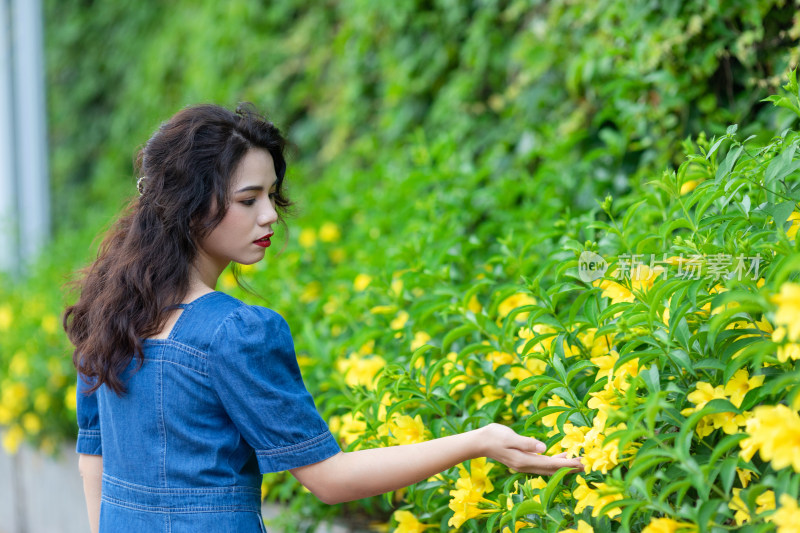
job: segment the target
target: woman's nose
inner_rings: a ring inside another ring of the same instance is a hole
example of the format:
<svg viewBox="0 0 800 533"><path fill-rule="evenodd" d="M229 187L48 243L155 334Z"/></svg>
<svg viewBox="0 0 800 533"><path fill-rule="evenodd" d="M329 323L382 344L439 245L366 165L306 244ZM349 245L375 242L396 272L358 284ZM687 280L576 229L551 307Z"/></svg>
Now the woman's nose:
<svg viewBox="0 0 800 533"><path fill-rule="evenodd" d="M277 212L272 202L268 201L265 208L259 215L258 222L261 225L268 225L276 222L278 218Z"/></svg>

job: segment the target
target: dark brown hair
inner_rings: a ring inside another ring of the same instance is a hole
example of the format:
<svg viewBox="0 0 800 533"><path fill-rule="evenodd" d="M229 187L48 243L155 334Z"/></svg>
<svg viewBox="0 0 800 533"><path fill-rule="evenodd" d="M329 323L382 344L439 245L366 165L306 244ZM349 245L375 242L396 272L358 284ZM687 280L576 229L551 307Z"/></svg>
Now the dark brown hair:
<svg viewBox="0 0 800 533"><path fill-rule="evenodd" d="M277 128L256 112L251 104L240 104L234 112L215 105L199 105L185 108L161 125L138 154L135 162L141 194L131 202L104 238L95 261L82 271L82 279L75 282L80 294L77 303L66 308L63 321L64 328L75 347L73 362L77 370L93 383L91 391L104 384L119 395L126 391L121 375L136 354L140 368L144 361L141 339L154 335L164 327L169 313L187 294L190 281L190 268L197 255L197 244L224 218L229 202L229 189L233 174L246 152L252 148L266 149L272 157L277 177L275 203L280 223L285 224L283 217L291 203L282 187L286 169L284 154L285 140ZM212 206L221 206L212 213Z"/></svg>

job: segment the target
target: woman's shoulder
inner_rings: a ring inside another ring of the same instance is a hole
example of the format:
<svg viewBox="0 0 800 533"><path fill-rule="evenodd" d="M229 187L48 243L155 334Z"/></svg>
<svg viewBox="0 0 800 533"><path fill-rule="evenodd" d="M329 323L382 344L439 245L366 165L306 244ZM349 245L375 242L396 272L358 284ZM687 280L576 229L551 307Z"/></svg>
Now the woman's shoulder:
<svg viewBox="0 0 800 533"><path fill-rule="evenodd" d="M278 330L284 330L288 332L288 325L283 316L274 310L264 306L248 304L234 297L222 292L215 291L214 296L209 298L203 307L204 313L216 315L213 321L217 326L214 337L234 335L238 334L246 336L258 335L262 332Z"/></svg>

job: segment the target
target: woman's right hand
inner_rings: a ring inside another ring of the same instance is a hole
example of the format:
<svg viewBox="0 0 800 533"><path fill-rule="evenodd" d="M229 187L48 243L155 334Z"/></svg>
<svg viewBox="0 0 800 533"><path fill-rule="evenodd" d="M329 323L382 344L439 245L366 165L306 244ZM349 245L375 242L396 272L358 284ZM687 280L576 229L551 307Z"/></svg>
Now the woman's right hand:
<svg viewBox="0 0 800 533"><path fill-rule="evenodd" d="M554 456L542 455L546 450L545 444L533 438L520 435L510 428L501 424L493 423L480 429L484 446L484 456L500 462L518 472L545 475L552 475L560 469L566 467L572 468L574 473L584 472L584 467L580 458L566 458L566 454L562 453Z"/></svg>

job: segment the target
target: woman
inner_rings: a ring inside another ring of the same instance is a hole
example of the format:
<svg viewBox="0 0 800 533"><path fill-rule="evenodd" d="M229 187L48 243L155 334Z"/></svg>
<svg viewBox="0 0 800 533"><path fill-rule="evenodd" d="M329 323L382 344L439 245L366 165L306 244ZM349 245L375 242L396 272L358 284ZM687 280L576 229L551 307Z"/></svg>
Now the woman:
<svg viewBox="0 0 800 533"><path fill-rule="evenodd" d="M94 263L85 270L77 303L67 308L63 324L75 348L73 359L78 372L78 452L92 532L265 532L260 512L260 486L262 473L287 470L322 501L331 504L375 495L413 484L466 460L486 456L523 472L550 474L563 467L582 470L580 460L544 456L545 444L498 424L418 444L343 453L314 406L299 373L289 328L281 316L267 308L247 305L214 289L219 276L229 263L252 264L262 260L276 224L291 204L284 191L284 140L279 131L247 105L233 112L211 104L183 109L160 127L138 155L139 194L107 236Z"/></svg>

